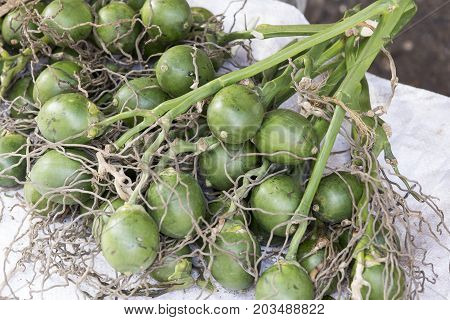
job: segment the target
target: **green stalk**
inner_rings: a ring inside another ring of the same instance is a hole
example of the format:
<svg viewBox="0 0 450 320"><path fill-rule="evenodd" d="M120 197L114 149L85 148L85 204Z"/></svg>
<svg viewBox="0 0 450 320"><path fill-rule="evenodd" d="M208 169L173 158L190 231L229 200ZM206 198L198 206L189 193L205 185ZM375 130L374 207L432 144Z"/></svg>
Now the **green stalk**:
<svg viewBox="0 0 450 320"><path fill-rule="evenodd" d="M262 24L255 27L255 29L247 31L239 31L228 33L221 33L217 35L217 45L223 46L231 42L238 40L263 39L266 39L282 37L307 36L315 34L325 30L334 24L321 24L299 25L276 25Z"/></svg>
<svg viewBox="0 0 450 320"><path fill-rule="evenodd" d="M406 8L411 4L412 0L397 0L399 1L382 2L386 4L389 3L389 10L383 13L380 23L357 59L353 68L348 73L335 95L336 99L345 103L350 99L349 95L355 86L360 83L369 68L384 45L386 40L390 35L400 20ZM330 154L340 129L346 113L340 106L336 106L335 111L328 130L325 137L323 146L318 156L309 181L301 202L295 213L294 217L298 215L309 216L311 204L320 182ZM295 261L299 245L307 228L308 223L304 220L299 226L291 241L285 260ZM364 12L363 9L360 13ZM351 17L357 16L357 14Z"/></svg>
<svg viewBox="0 0 450 320"><path fill-rule="evenodd" d="M344 40L342 38L332 44L327 50L316 59L315 64L316 67L320 66L326 63L337 55L341 53L344 48L344 44L345 44Z"/></svg>
<svg viewBox="0 0 450 320"><path fill-rule="evenodd" d="M384 0L373 3L363 10L356 14L317 33L290 46L267 58L245 68L224 75L214 80L195 90L175 99L164 102L153 110L154 116L159 117L170 111L170 120L184 113L194 104L214 94L225 87L251 77L288 59L323 42L327 41L343 33L347 30L364 21L388 11L393 1ZM140 124L126 133L115 143L116 147L120 148L127 143L127 141L140 131L153 124L156 120L152 119L150 120L146 119Z"/></svg>
<svg viewBox="0 0 450 320"><path fill-rule="evenodd" d="M116 150L123 148L126 144L129 141L136 135L140 132L146 129L157 121L153 118L145 118L145 119L134 127L123 134L118 140L114 142L114 146Z"/></svg>
<svg viewBox="0 0 450 320"><path fill-rule="evenodd" d="M137 117L141 116L149 119L153 119L156 121L158 117L154 115L152 110L134 109L135 110L126 111L109 117L104 119L94 125L100 129L103 129L121 120L124 120L130 118Z"/></svg>

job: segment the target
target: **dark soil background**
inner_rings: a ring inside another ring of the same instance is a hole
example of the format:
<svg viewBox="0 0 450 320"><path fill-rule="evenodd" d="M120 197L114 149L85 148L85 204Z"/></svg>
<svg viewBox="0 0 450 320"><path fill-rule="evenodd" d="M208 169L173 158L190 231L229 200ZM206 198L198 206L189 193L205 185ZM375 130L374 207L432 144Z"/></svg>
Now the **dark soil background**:
<svg viewBox="0 0 450 320"><path fill-rule="evenodd" d="M397 66L397 71L400 82L450 96L450 84L449 80L450 68L450 0L416 0L419 9L417 14L413 20L397 38L389 48ZM365 6L373 2L369 0L309 0L307 6L305 15L311 23L321 23L334 22L341 18L344 11L359 3ZM375 74L386 78L390 78L389 64L386 58L380 57L370 71Z"/></svg>

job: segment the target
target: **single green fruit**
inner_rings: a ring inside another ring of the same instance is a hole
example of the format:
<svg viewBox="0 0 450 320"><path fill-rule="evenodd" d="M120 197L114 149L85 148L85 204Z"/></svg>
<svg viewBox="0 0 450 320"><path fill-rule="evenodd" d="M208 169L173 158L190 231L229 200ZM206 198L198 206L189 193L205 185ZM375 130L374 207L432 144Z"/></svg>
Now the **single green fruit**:
<svg viewBox="0 0 450 320"><path fill-rule="evenodd" d="M194 222L199 223L201 218L205 216L206 209L206 205L203 193L197 181L189 174L178 172L171 168L167 168L159 174L159 180L152 183L147 192L147 200L152 208L151 214L154 218L160 227L161 233L172 238L182 239L190 235L194 229Z"/></svg>
<svg viewBox="0 0 450 320"><path fill-rule="evenodd" d="M363 193L363 186L359 179L355 176L345 172L342 172L338 174L334 173L322 179L319 186L313 201L313 210L316 216L322 221L330 223L339 223L346 219L351 219L352 217L353 210L357 205Z"/></svg>
<svg viewBox="0 0 450 320"><path fill-rule="evenodd" d="M191 12L193 19L193 23L198 24L196 25L201 25L207 22L212 18L214 17L214 14L212 12L205 8L201 7L193 7L191 8Z"/></svg>
<svg viewBox="0 0 450 320"><path fill-rule="evenodd" d="M159 248L159 238L158 227L142 206L125 204L121 207L111 216L103 230L101 237L101 246L103 255L108 262L116 271L127 274L131 274L143 271L149 267L154 261L157 255Z"/></svg>
<svg viewBox="0 0 450 320"><path fill-rule="evenodd" d="M36 118L37 125L43 137L53 142L63 142L67 144L84 144L90 141L96 137L101 133L100 129L93 126L103 118L103 115L96 105L79 93L68 93L61 94L50 99L43 105Z"/></svg>
<svg viewBox="0 0 450 320"><path fill-rule="evenodd" d="M93 18L90 7L84 0L54 0L46 6L42 13L43 18L42 23L45 27L44 34L55 42L59 46L63 47L75 42L88 38L92 29Z"/></svg>
<svg viewBox="0 0 450 320"><path fill-rule="evenodd" d="M218 234L214 243L211 247L212 257L211 273L215 280L219 282L225 288L233 290L243 290L248 288L254 283L254 276L248 272L255 269L255 264L259 257L260 253L260 247L252 234L247 231L245 227L241 222L228 220Z"/></svg>
<svg viewBox="0 0 450 320"><path fill-rule="evenodd" d="M116 54L120 53L123 51L127 53L132 52L135 48L137 38L140 33L140 25L138 21L133 19L136 14L134 10L128 4L121 2L114 1L101 8L98 12L98 23L100 26L96 28L98 38L96 40L99 42L103 42L111 53Z"/></svg>
<svg viewBox="0 0 450 320"><path fill-rule="evenodd" d="M0 137L0 187L16 187L20 182L25 180L26 172L26 161L25 157L26 151L26 138L21 135L13 133L3 133Z"/></svg>
<svg viewBox="0 0 450 320"><path fill-rule="evenodd" d="M142 7L146 0L128 0L127 3L128 5L136 11L139 11Z"/></svg>
<svg viewBox="0 0 450 320"><path fill-rule="evenodd" d="M192 19L191 10L186 0L147 0L143 5L140 12L143 23L148 29L148 34L154 39L161 43L169 44L186 38L192 25Z"/></svg>
<svg viewBox="0 0 450 320"><path fill-rule="evenodd" d="M33 91L33 98L37 105L37 106L41 106L51 98L60 94L65 93L78 92L78 87L79 83L78 79L80 76L81 67L77 64L71 61L59 61L49 66L39 74L36 80Z"/></svg>
<svg viewBox="0 0 450 320"><path fill-rule="evenodd" d="M288 165L293 165L302 163L305 158L313 157L318 152L318 139L310 122L305 118L296 112L284 109L277 109L266 114L264 120L260 129L255 136L254 142L258 150L262 153L268 154L267 157L271 162Z"/></svg>
<svg viewBox="0 0 450 320"><path fill-rule="evenodd" d="M140 109L151 110L158 106L165 101L171 99L160 87L155 79L150 77L142 77L127 82L115 93L113 100L113 105L115 106L118 113L133 110L137 108ZM142 117L137 117L124 120L124 122L127 126L132 127L137 123L142 121Z"/></svg>
<svg viewBox="0 0 450 320"><path fill-rule="evenodd" d="M52 213L56 212L62 207L57 204L50 201L42 196L36 189L31 182L27 182L24 186L24 196L25 200L29 206L34 208L34 212L38 214L43 216L47 216Z"/></svg>
<svg viewBox="0 0 450 320"><path fill-rule="evenodd" d="M102 214L96 216L93 221L91 230L95 240L99 245L101 240L101 236L103 232L104 227L110 219L110 216L116 212L116 210L123 206L126 202L121 199L117 198L111 201L103 203L98 210L102 211Z"/></svg>
<svg viewBox="0 0 450 320"><path fill-rule="evenodd" d="M80 160L89 157L85 152L73 149L66 149L64 154L60 153L55 150L48 151L36 161L30 172L30 179L37 191L47 198L56 203L68 205L76 204L78 202L87 202L92 196L85 192L91 192L93 188L91 180L93 179L91 173L84 170ZM75 189L80 190L82 191L75 191Z"/></svg>
<svg viewBox="0 0 450 320"><path fill-rule="evenodd" d="M9 12L5 17L2 23L2 27L1 31L4 41L9 44L15 46L19 45L22 37L24 17L28 14L23 6L19 8ZM38 14L42 12L45 6L43 3L39 2L32 7L28 4L28 10L37 10ZM29 22L26 29L34 31L37 30L37 25L31 22Z"/></svg>
<svg viewBox="0 0 450 320"><path fill-rule="evenodd" d="M160 58L156 66L156 76L159 84L164 91L174 97L178 97L192 90L194 84L198 79L198 86L201 86L214 79L215 73L213 65L207 55L203 50L186 45L178 45L167 50Z"/></svg>
<svg viewBox="0 0 450 320"><path fill-rule="evenodd" d="M7 96L7 100L12 101L10 109L10 117L16 119L33 119L35 116L35 109L33 105L33 99L32 94L34 85L31 76L26 76L18 80L17 80L9 90Z"/></svg>
<svg viewBox="0 0 450 320"><path fill-rule="evenodd" d="M279 261L263 272L256 285L255 299L260 300L310 300L314 299L314 286L307 272L296 262Z"/></svg>
<svg viewBox="0 0 450 320"><path fill-rule="evenodd" d="M154 269L150 273L153 279L157 280L159 282L165 282L174 281L189 277L192 270L192 266L191 257L189 257L191 252L188 246L184 246L176 251L164 256L161 260L154 263Z"/></svg>
<svg viewBox="0 0 450 320"><path fill-rule="evenodd" d="M362 277L369 285L362 285L361 291L362 299L367 300L399 300L403 298L405 287L405 280L402 270L396 267L391 267L388 269L385 264L379 263L374 263L373 265L364 267ZM352 271L354 276L355 266Z"/></svg>
<svg viewBox="0 0 450 320"><path fill-rule="evenodd" d="M257 94L247 87L242 85L235 84L221 89L213 98L207 109L207 120L210 128L214 135L225 143L234 144L240 144L253 138L260 127L264 116L264 108Z"/></svg>
<svg viewBox="0 0 450 320"><path fill-rule="evenodd" d="M271 231L275 235L283 237L287 237L295 232L296 228L293 224L287 231L288 223L292 218L296 210L299 205L303 195L300 185L293 177L285 175L276 175L266 180L252 190L250 204L253 209L252 212L254 218L261 228L270 233Z"/></svg>
<svg viewBox="0 0 450 320"><path fill-rule="evenodd" d="M253 144L247 142L241 145L220 145L209 151L202 153L199 158L199 164L200 172L206 179L212 187L218 190L227 190L231 188L235 180L240 176L257 167L259 160L259 156L255 155L257 151Z"/></svg>

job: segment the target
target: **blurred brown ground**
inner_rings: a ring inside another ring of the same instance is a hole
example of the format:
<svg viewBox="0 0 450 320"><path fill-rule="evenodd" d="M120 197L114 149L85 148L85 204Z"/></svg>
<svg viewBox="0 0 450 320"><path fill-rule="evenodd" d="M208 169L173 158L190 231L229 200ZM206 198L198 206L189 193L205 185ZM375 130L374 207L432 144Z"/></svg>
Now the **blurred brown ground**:
<svg viewBox="0 0 450 320"><path fill-rule="evenodd" d="M400 82L450 96L450 0L415 0L419 8L417 15L405 30L394 42L389 49L395 61ZM373 2L369 0L309 0L305 14L311 23L326 23L338 20L346 9L360 3L365 6ZM380 57L370 71L385 78L390 78L389 64L386 58Z"/></svg>

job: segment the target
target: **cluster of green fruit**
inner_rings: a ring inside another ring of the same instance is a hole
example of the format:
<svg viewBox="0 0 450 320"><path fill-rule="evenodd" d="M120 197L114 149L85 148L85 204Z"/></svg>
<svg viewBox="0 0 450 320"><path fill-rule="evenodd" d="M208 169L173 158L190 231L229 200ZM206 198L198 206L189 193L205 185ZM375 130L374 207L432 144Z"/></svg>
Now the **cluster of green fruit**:
<svg viewBox="0 0 450 320"><path fill-rule="evenodd" d="M210 24L218 22L212 13L202 8L190 8L185 0L110 1L54 0L47 4L36 2L11 11L2 21L3 42L15 50L30 37L48 45L66 59L50 63L38 74L18 75L7 89L8 113L4 117L11 123L31 123L31 130L3 133L0 139L0 187L9 188L22 185L29 208L45 217L70 208L87 217L92 235L106 260L116 271L128 275L149 271L155 280L165 283L192 283L192 248L202 248L200 255L212 276L220 285L231 290L245 290L256 283L256 299L313 299L325 286L315 282L315 277L330 259L330 252L348 247L352 236L347 232L332 244L329 230L359 219L367 188L357 174L339 171L322 178L323 169L316 174L308 172L310 166L324 167L328 156L320 157L321 144L329 123L322 119L279 107L279 103L296 93L292 81L329 73L319 94L338 95L351 90L351 107L365 111L371 108L363 73L347 88L359 57L354 40L379 48L383 42L344 37L339 28L356 25L371 14L370 8L338 24L335 30L317 27L317 43L297 50L298 42L291 43L279 54L286 54L286 59L273 58L219 78L216 73L226 58L203 49L217 46L219 34L211 33ZM83 89L91 84L92 77L79 59L76 44L90 40L106 55L132 55L142 49L154 67L148 75L125 79L99 107L98 96L91 96ZM134 188L132 195L119 197L115 184L101 184L95 174L98 165L90 147L91 143L106 149L111 141L104 136L117 130L110 125L119 123L127 139L114 141L117 150L150 127L153 139L138 139L140 168L130 168L126 173ZM347 275L362 277L366 284L361 291L362 296L372 299L395 299L403 297L404 277L399 268L389 274L378 256L386 253L372 250L364 257L369 262L359 275L354 262ZM260 274L262 246L276 239L280 244L297 235L303 240L301 244L291 241L295 254L279 261ZM206 111L195 110L196 130L174 130L172 124L187 126L180 118L193 105L201 101L207 106ZM181 153L190 153L193 159L187 168L178 166L176 159ZM311 213L314 220L307 237L301 238L305 219ZM208 33L207 42L194 45L188 40L201 32ZM36 138L47 147L37 157L31 156ZM373 152L377 156L382 150L386 136L381 131ZM331 294L342 279L333 276L326 287L326 294ZM317 179L312 193L304 187L308 179ZM25 17L32 11L38 15L40 21L30 21ZM386 7L381 2L375 14L380 14ZM385 240L381 237L375 245L383 247ZM301 211L309 197L307 213ZM393 33L393 28L379 32ZM157 150L164 150L164 157Z"/></svg>

